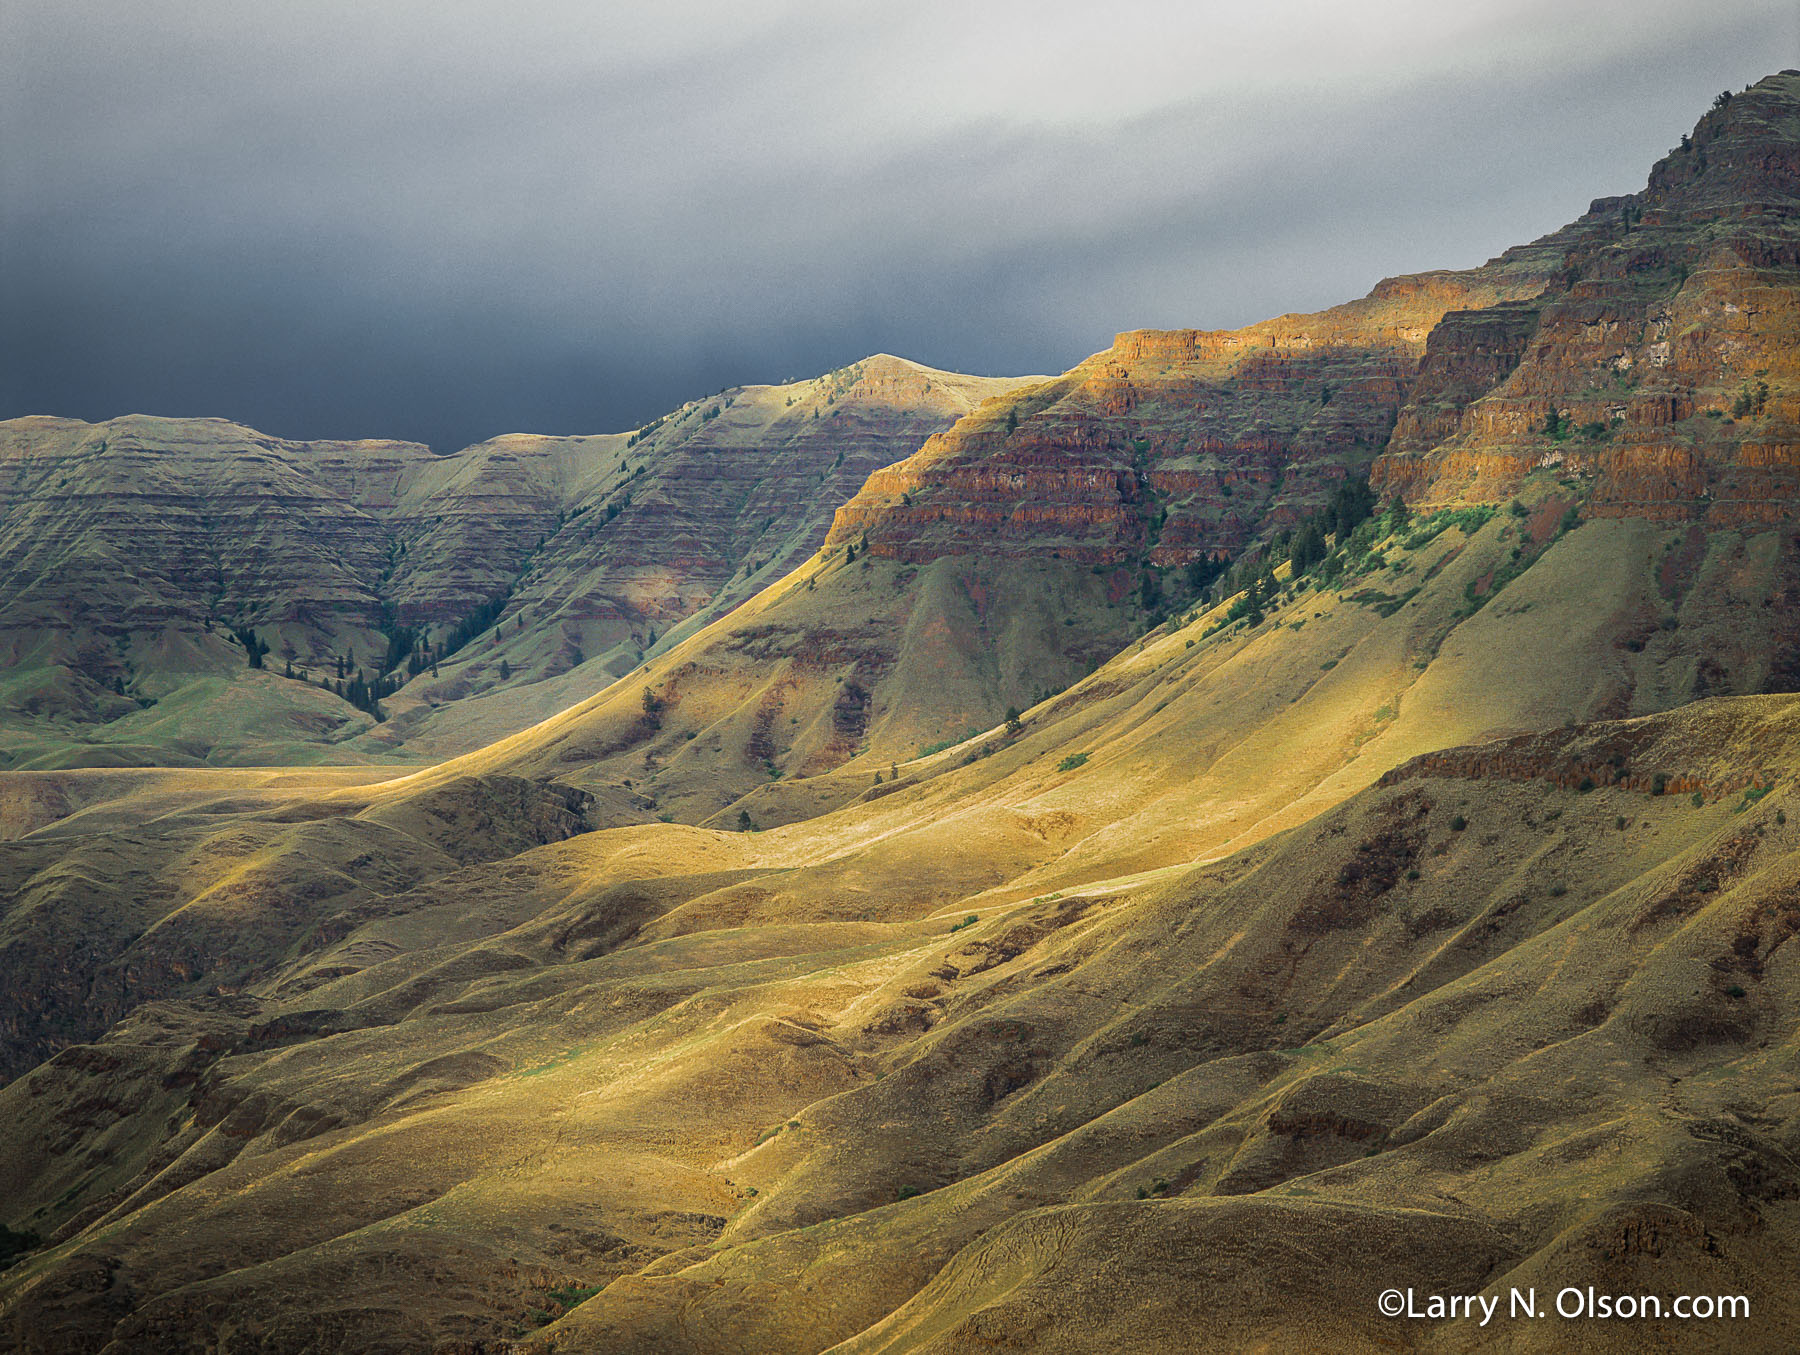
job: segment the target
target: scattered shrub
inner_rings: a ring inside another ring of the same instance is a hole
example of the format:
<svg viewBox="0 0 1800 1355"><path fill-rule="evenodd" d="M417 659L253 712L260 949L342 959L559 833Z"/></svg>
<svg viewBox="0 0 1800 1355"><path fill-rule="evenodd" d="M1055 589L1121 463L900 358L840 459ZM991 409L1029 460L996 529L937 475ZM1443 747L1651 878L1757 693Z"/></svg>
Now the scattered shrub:
<svg viewBox="0 0 1800 1355"><path fill-rule="evenodd" d="M42 1244L40 1234L30 1230L19 1232L0 1224L0 1268L4 1268L15 1257L34 1250Z"/></svg>

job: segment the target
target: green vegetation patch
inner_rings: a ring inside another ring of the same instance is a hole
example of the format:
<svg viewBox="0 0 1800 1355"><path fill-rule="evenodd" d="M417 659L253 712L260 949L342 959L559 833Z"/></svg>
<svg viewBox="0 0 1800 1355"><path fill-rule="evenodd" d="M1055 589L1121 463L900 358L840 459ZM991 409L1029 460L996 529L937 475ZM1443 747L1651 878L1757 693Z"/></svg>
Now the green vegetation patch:
<svg viewBox="0 0 1800 1355"><path fill-rule="evenodd" d="M1489 503L1461 508L1440 510L1416 521L1400 543L1404 550L1415 551L1428 544L1444 531L1452 527L1460 529L1464 535L1473 535L1496 515L1497 508Z"/></svg>
<svg viewBox="0 0 1800 1355"><path fill-rule="evenodd" d="M1088 760L1088 755L1084 753L1076 753L1063 758L1056 766L1057 772L1065 772L1072 771L1084 765Z"/></svg>
<svg viewBox="0 0 1800 1355"><path fill-rule="evenodd" d="M1418 595L1422 588L1415 587L1402 594L1387 594L1374 589L1361 589L1355 593L1346 595L1344 600L1371 607L1380 616L1384 618L1391 616Z"/></svg>
<svg viewBox="0 0 1800 1355"><path fill-rule="evenodd" d="M941 740L921 747L917 756L922 757L929 756L955 746L979 735L984 730L971 727L961 734L946 738Z"/></svg>
<svg viewBox="0 0 1800 1355"><path fill-rule="evenodd" d="M1742 799L1734 808L1734 812L1740 812L1756 803L1770 792L1773 786L1754 786L1745 790Z"/></svg>
<svg viewBox="0 0 1800 1355"><path fill-rule="evenodd" d="M524 1316L529 1327L541 1328L562 1317L569 1311L590 1299L600 1292L602 1286L567 1285L544 1291L540 1291L545 1307L531 1307Z"/></svg>
<svg viewBox="0 0 1800 1355"><path fill-rule="evenodd" d="M519 1071L518 1076L525 1077L533 1077L542 1075L568 1065L587 1052L590 1047L586 1044L573 1047L540 1063Z"/></svg>

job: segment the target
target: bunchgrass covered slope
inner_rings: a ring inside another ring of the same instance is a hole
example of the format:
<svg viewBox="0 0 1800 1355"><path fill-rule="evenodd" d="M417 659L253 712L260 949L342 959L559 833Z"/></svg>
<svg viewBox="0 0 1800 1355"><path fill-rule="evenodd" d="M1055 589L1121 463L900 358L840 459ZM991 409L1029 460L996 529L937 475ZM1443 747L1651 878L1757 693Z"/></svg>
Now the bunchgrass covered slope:
<svg viewBox="0 0 1800 1355"><path fill-rule="evenodd" d="M0 1331L22 1351L859 1352L1270 1350L1776 1350L1800 1345L1800 969L1800 829L1792 383L1778 363L1732 390L1720 375L1779 346L1797 287L1784 241L1800 174L1800 76L1778 76L1713 114L1649 184L1479 275L1426 275L1351 307L1231 334L1129 335L1070 375L989 403L847 505L824 549L695 634L662 635L617 683L545 722L438 766L372 782L368 769L43 771L0 780L0 1050L17 1076L0 1090ZM1748 1295L1748 1320L1394 1324L1374 1308L1381 1289L1490 1294L1593 1285L1599 1293ZM1308 535L1395 419L1377 480L1412 501ZM1209 540L1237 557L1222 593L1152 572L1212 566Z"/></svg>
<svg viewBox="0 0 1800 1355"><path fill-rule="evenodd" d="M1574 527L1550 494L1534 507L1398 525L1325 590L1302 581L1255 626L1207 614L1134 648L1006 729L900 765L897 783L770 784L744 803L778 819L782 792L844 807L754 834L651 822L554 837L649 810L514 781L408 781L181 810L134 832L45 823L10 849L24 896L140 897L151 866L170 910L119 949L130 972L190 975L5 1088L7 1225L42 1241L5 1279L5 1319L40 1348L198 1349L227 1328L270 1349L389 1349L532 1334L567 1351L959 1350L1000 1335L1048 1350L1149 1350L1178 1339L1374 1350L1391 1338L1343 1253L1423 1287L1559 1284L1755 1293L1759 1339L1795 1330L1778 1277L1795 1260L1791 934L1788 803L1800 711L1787 696L1708 700L1665 714L1591 722L1656 707L1723 638L1760 543L1719 538L1675 599L1639 581L1676 534L1625 522ZM1642 1349L1636 1327L1591 1333L1599 1349ZM1526 1348L1562 1349L1563 1329L1530 1329Z"/></svg>

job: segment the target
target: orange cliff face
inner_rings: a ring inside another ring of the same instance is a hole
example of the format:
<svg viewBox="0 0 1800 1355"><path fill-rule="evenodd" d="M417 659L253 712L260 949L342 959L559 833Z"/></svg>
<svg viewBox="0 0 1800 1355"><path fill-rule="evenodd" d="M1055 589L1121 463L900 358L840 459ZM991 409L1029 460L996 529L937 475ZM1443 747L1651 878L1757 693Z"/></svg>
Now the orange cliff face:
<svg viewBox="0 0 1800 1355"><path fill-rule="evenodd" d="M1475 269L1388 279L1363 299L1316 314L1284 316L1236 331L1131 331L1062 377L989 401L905 461L875 474L837 516L826 545L864 544L876 556L915 564L954 555L1164 566L1237 554L1261 535L1290 526L1342 477L1368 472L1377 491L1425 504L1509 498L1538 469L1586 483L1588 514L1731 526L1786 521L1800 481L1800 371L1800 73L1769 77L1705 116L1688 143L1657 166L1644 193L1597 200L1578 221Z"/></svg>
<svg viewBox="0 0 1800 1355"><path fill-rule="evenodd" d="M1585 481L1588 515L1731 527L1765 525L1792 519L1800 483L1800 150L1800 72L1769 77L1706 114L1684 146L1657 164L1643 193L1595 202L1556 282L1537 302L1448 315L1429 338L1418 384L1371 476L1377 490L1426 504L1507 497L1535 470Z"/></svg>
<svg viewBox="0 0 1800 1355"><path fill-rule="evenodd" d="M1529 249L1472 272L1439 272L1386 280L1361 300L1312 315L1288 315L1235 331L1131 331L1063 376L989 401L905 461L876 473L837 515L826 546L865 542L876 556L916 564L953 555L992 555L1116 566L1136 562L1163 567L1236 554L1264 530L1290 525L1346 475L1360 474L1384 447L1417 379L1429 337L1446 313L1508 303L1539 294L1562 259L1555 249Z"/></svg>

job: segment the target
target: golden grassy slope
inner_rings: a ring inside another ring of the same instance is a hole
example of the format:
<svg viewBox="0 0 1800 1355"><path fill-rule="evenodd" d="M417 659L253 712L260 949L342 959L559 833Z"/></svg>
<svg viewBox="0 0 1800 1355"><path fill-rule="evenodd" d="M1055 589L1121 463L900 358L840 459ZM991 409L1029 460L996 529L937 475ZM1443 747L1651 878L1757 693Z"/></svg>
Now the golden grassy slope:
<svg viewBox="0 0 1800 1355"><path fill-rule="evenodd" d="M1295 598L1256 630L1202 637L1208 619L1134 649L1003 731L904 765L876 794L870 766L760 786L742 803L779 829L739 835L674 823L613 827L522 851L518 836L459 861L487 792L454 774L524 766L573 722L520 738L488 764L333 793L334 817L246 801L222 818L190 809L134 834L45 825L19 845L35 887L82 888L100 914L153 876L174 908L125 948L141 976L173 957L216 964L2 1090L4 1221L55 1239L0 1282L0 1325L22 1349L416 1349L529 1334L587 1287L611 1285L533 1338L569 1351L965 1350L986 1341L1076 1351L1266 1342L1272 1349L1457 1348L1465 1329L1384 1324L1370 1306L1385 1283L1489 1287L1534 1283L1753 1293L1759 1340L1791 1337L1797 1317L1779 1279L1795 1258L1792 834L1786 804L1800 718L1792 697L1713 701L1618 724L1559 726L1679 702L1732 639L1765 664L1752 619L1785 566L1769 541L1724 537L1672 570L1683 535L1609 522L1558 535L1556 504L1388 552L1401 568ZM1533 564L1471 615L1469 593L1517 548ZM1504 743L1382 775L1433 748L1542 728ZM1643 1327L1581 1329L1597 1348L1642 1349ZM1509 1334L1521 1348L1569 1348L1557 1322ZM1684 1327L1666 1340L1742 1344L1743 1329ZM620 797L586 811L601 824L649 812ZM206 951L218 907L231 944ZM406 878L370 878L371 850Z"/></svg>
<svg viewBox="0 0 1800 1355"><path fill-rule="evenodd" d="M10 1309L31 1339L181 1350L227 1328L270 1349L409 1349L447 1335L509 1331L554 1288L625 1276L540 1337L568 1350L965 1350L982 1334L1041 1349L1138 1350L1180 1339L1372 1350L1397 1331L1369 1309L1378 1281L1494 1288L1529 1282L1754 1293L1762 1336L1792 1331L1794 1094L1793 841L1782 789L1761 800L1561 788L1550 778L1616 757L1717 786L1794 765L1800 706L1762 697L1540 739L1514 767L1408 774L1256 849L1147 880L982 908L978 923L946 936L974 862L944 854L908 876L886 860L888 889L828 922L733 925L772 883L757 839L669 825L580 837L406 900L319 957L325 984L288 972L289 999L191 1011L153 1003L98 1045L70 1052L3 1093L18 1126L7 1186L22 1208L87 1203L68 1242L9 1275ZM811 885L824 905L860 873L843 861ZM56 1150L75 1131L85 1155Z"/></svg>

